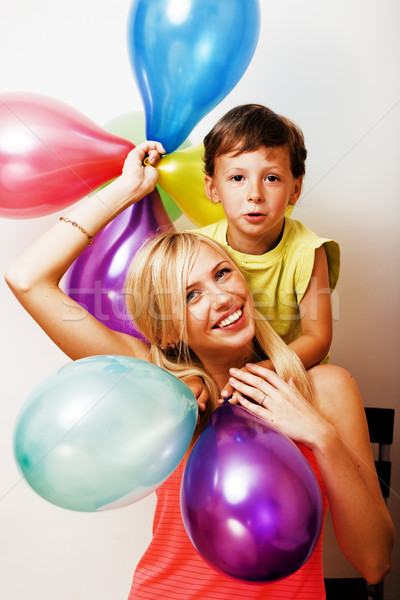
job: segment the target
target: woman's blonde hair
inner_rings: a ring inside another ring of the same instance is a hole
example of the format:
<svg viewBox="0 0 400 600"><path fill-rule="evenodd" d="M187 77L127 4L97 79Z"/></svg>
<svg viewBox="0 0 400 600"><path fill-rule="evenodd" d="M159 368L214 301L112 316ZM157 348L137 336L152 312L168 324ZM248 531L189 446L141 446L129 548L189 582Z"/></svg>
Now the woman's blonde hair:
<svg viewBox="0 0 400 600"><path fill-rule="evenodd" d="M146 241L133 259L125 283L125 291L127 308L137 327L151 344L150 359L152 363L165 369L181 379L196 375L203 379L210 395L206 411L201 416L201 421L198 427L197 435L211 413L216 408L219 392L214 381L204 368L201 362L187 344L186 315L186 288L189 271L202 245L206 244L217 251L240 273L236 264L223 248L216 242L200 234L192 232L166 232ZM255 310L255 340L260 360L270 359L278 375L287 381L291 376L295 377L297 387L307 400L312 401L311 388L304 368L298 357L283 341L259 312Z"/></svg>

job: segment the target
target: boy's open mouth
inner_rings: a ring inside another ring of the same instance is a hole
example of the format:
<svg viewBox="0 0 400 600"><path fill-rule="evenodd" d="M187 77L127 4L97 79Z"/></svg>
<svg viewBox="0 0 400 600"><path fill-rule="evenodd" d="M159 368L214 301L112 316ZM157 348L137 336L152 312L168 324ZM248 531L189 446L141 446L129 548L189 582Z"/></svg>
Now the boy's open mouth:
<svg viewBox="0 0 400 600"><path fill-rule="evenodd" d="M249 221L256 221L261 220L265 218L265 215L261 213L257 212L251 212L253 213L248 213L244 215L244 218Z"/></svg>

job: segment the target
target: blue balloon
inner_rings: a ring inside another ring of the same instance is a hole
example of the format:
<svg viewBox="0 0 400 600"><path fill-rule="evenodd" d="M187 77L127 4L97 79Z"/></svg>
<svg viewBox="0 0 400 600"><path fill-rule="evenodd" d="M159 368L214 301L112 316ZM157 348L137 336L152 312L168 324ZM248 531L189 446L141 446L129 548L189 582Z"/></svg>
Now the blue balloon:
<svg viewBox="0 0 400 600"><path fill-rule="evenodd" d="M258 0L133 0L128 23L128 46L131 62L145 107L147 139L161 141L168 153L173 152L183 143L197 123L229 93L243 75L255 51L260 31L260 9Z"/></svg>
<svg viewBox="0 0 400 600"><path fill-rule="evenodd" d="M160 486L179 464L188 448L196 425L198 412L196 399L188 386L165 370L146 362L123 356L96 356L73 362L55 371L34 389L26 401L17 420L14 439L14 448L16 460L22 474L28 483L40 496L58 506L76 511L96 511L116 508L130 504L146 496Z"/></svg>

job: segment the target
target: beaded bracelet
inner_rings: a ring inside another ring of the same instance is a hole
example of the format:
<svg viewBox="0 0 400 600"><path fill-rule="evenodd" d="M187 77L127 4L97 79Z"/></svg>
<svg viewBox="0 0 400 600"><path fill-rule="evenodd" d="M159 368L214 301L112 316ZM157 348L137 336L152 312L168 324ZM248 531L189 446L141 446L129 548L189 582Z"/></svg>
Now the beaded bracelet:
<svg viewBox="0 0 400 600"><path fill-rule="evenodd" d="M91 235L82 227L76 222L64 217L60 217L59 221L63 221L66 223L71 223L72 226L77 228L84 234L88 237L89 241L89 245L93 244L94 243L94 239L92 235Z"/></svg>

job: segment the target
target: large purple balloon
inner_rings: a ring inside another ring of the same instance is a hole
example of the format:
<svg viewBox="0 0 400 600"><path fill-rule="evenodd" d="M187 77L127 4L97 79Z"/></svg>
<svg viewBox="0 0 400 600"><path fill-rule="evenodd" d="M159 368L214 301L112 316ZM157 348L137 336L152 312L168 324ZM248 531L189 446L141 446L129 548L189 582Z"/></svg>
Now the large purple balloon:
<svg viewBox="0 0 400 600"><path fill-rule="evenodd" d="M83 306L100 321L112 329L133 335L138 338L144 339L133 323L125 307L125 298L123 288L125 277L132 259L135 254L144 241L153 233L175 229L163 205L158 190L153 192L119 215L97 235L93 245L88 246L68 270L64 287L69 295L77 302Z"/></svg>
<svg viewBox="0 0 400 600"><path fill-rule="evenodd" d="M217 570L229 576L250 582L270 582L286 577L299 569L310 556L320 536L323 519L323 509L320 488L312 468L302 453L291 440L241 407L225 403L214 412L209 423L195 444L185 468L181 490L181 508L184 525L193 545L206 561Z"/></svg>

